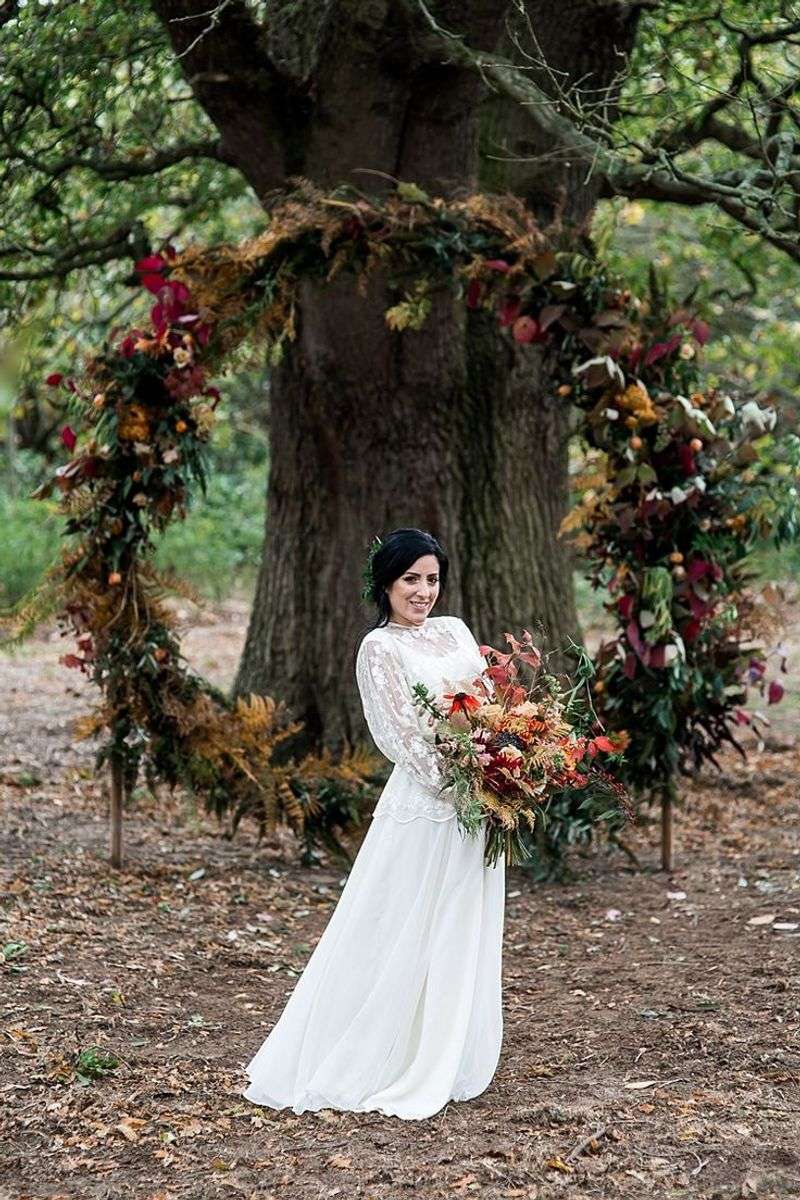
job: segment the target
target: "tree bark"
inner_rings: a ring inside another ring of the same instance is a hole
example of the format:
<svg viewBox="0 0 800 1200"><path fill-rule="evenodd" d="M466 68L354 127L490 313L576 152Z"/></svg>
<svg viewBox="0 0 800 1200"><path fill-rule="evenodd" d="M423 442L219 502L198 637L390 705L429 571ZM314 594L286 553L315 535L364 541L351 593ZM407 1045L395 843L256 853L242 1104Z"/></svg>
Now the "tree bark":
<svg viewBox="0 0 800 1200"><path fill-rule="evenodd" d="M463 616L480 640L502 646L504 632L530 628L557 648L578 635L569 554L556 535L567 506L568 405L556 397L545 353L540 347L512 345L487 314L469 312L447 287L437 293L426 326L418 332L391 333L383 315L397 297L388 278L373 277L366 299L357 294L354 280L340 277L333 285L302 287L297 337L271 384L271 453L265 543L250 625L234 691L264 691L284 700L291 714L307 723L293 750L323 745L336 750L366 733L352 671L359 636L374 619L360 603L361 573L371 538L407 524L428 530L441 540L451 559L451 579L435 611ZM313 56L313 84L283 167L328 189L344 181L375 192L402 178L440 195L476 189L480 175L479 129L486 93L479 73L447 64L446 49L431 58L429 28L416 28L406 6L379 0L368 5L350 0L324 26L325 45ZM614 31L603 41L593 20L582 41L580 14L598 7L590 2L569 7L568 22L560 5L536 6L542 39L583 72L587 60L619 65ZM442 26L460 31L478 52L498 49L512 6L492 0L443 0L434 7ZM275 176L274 140L261 139L271 161L249 166L240 141L225 132L225 111L241 99L229 80L215 106L208 103L209 83L196 93L257 191ZM548 189L531 190L530 176L511 172L498 182L521 192L545 216L552 208ZM573 215L585 216L595 197L579 193L579 181L561 172ZM203 80L217 59L233 72L234 52L213 48L214 28L202 50ZM158 8L184 13L193 0L158 0ZM281 137L287 141L287 100L275 107ZM494 123L524 119L495 104ZM194 50L184 42L182 61L190 83ZM233 2L229 22L238 34L245 16ZM295 64L286 94L297 99L299 69ZM275 95L274 77L259 95L265 104Z"/></svg>
<svg viewBox="0 0 800 1200"><path fill-rule="evenodd" d="M236 691L267 690L282 698L294 715L306 722L306 739L336 748L363 735L363 718L353 683L354 651L371 615L360 605L361 570L371 537L411 524L432 531L452 557L449 584L435 611L463 614L479 639L502 645L502 632L544 626L550 636L577 634L570 580L563 571L555 533L566 506L564 410L548 398L540 350L530 346L517 354L499 343L492 319L471 313L446 289L436 295L431 316L422 331L391 334L382 315L390 300L384 284L374 280L366 300L356 294L352 281L341 279L329 287L305 286L298 343L274 377L271 392L271 457L265 550ZM544 390L537 403L537 379Z"/></svg>

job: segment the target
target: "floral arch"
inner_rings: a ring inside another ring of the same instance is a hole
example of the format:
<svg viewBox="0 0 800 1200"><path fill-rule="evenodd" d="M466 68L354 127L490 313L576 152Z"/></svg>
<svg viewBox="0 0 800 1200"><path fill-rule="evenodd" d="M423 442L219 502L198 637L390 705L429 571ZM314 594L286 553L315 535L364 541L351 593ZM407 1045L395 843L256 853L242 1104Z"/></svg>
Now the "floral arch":
<svg viewBox="0 0 800 1200"><path fill-rule="evenodd" d="M698 359L710 328L687 308L669 312L656 285L642 300L609 277L599 260L561 244L559 230L542 231L519 201L479 195L456 201L434 198L404 183L385 200L370 199L343 188L327 196L302 183L276 205L262 234L239 246L168 248L135 264L143 288L153 296L148 322L103 347L80 378L47 377L49 385L69 389L71 417L61 436L70 458L36 494L59 493L71 541L43 591L19 614L30 621L54 605L77 644L62 662L89 675L102 691L102 704L80 723L79 737L106 731L97 762L112 764L115 798L143 765L149 780L188 786L213 811L255 815L264 828L286 820L298 833L352 819L368 760L351 753L336 763L325 755L277 766L274 748L299 728L269 696L230 699L186 667L164 597L177 583L160 579L152 566L153 537L186 512L192 490L206 486L207 452L221 395L208 381L237 343L252 335L267 343L274 362L294 336L297 289L304 277L329 281L346 270L365 284L371 272L390 266L415 279L384 315L397 332L422 326L434 287L452 286L469 308L491 311L505 335L520 345L541 345L555 364L558 395L579 413L587 467L575 483L582 495L561 528L581 548L593 587L604 590L617 630L595 656L594 704L606 727L631 737L621 774L641 796L659 796L668 818L678 772L709 761L740 725L766 719L745 707L748 689L756 688L769 704L780 700L785 661L772 661L768 645L778 619L778 591L748 591L746 557L758 538L771 534L777 541L797 536L798 438L774 440L775 411L699 385ZM323 820L320 797L334 780L338 809Z"/></svg>

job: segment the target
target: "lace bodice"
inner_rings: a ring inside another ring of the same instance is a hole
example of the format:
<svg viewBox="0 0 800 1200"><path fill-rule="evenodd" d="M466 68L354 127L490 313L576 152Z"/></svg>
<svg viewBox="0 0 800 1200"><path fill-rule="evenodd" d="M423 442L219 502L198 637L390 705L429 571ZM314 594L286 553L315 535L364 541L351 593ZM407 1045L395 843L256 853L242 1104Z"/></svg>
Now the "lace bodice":
<svg viewBox="0 0 800 1200"><path fill-rule="evenodd" d="M450 691L475 690L473 681L487 665L468 626L459 618L451 616L429 617L420 628L391 623L366 634L358 650L356 676L366 720L376 746L395 766L372 816L389 815L402 822L420 817L437 821L452 819L455 814L441 775L433 742L434 733L425 714L413 703L412 687L421 681L437 698Z"/></svg>

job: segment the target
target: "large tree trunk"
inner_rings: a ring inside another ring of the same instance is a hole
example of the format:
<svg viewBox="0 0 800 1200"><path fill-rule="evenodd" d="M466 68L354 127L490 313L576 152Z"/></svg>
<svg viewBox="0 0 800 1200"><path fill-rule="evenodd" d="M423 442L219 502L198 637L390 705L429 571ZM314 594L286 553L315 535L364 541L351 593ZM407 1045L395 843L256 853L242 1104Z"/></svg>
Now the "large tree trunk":
<svg viewBox="0 0 800 1200"><path fill-rule="evenodd" d="M373 617L359 601L362 568L372 536L406 524L428 529L451 555L451 581L436 610L464 616L479 639L502 645L504 631L541 630L556 648L577 635L570 556L556 534L567 505L568 408L556 396L542 349L510 344L487 315L472 312L443 287L422 331L394 334L385 326L384 311L396 299L386 279L373 278L366 299L358 295L353 280L340 277L333 285L303 287L296 341L272 379L271 393L271 458L264 553L236 691L262 690L284 700L292 714L306 722L304 742L337 748L365 732L352 669L357 641ZM282 106L285 168L328 188L345 181L379 191L392 179L411 180L437 195L475 189L480 179L479 127L482 103L494 142L505 127L518 144L529 118L487 98L479 75L446 65L446 55L413 35L404 6L384 0L326 5L334 20L319 24L324 50L303 60L314 87L300 87ZM594 72L619 68L619 29L581 21L610 6L587 0L583 4L535 6L538 35L574 78L591 54ZM236 61L227 43L216 57L212 39L185 50L192 33L181 20L169 29L198 97L222 130L246 98L230 84L206 96L207 79ZM434 6L442 26L463 32L474 49L493 50L502 42L509 5L494 0L442 0ZM506 170L496 190L512 187L546 217L553 211L554 178L566 188L565 217L584 217L594 198L564 167L544 177ZM228 130L229 154L264 194L273 176L263 165L272 143L267 139L251 164L242 142ZM247 13L232 0L212 38L240 37ZM163 15L180 15L193 0L155 0ZM251 83L257 65L248 49Z"/></svg>
<svg viewBox="0 0 800 1200"><path fill-rule="evenodd" d="M541 354L527 347L523 356L499 345L493 324L467 311L448 289L438 293L427 325L417 333L390 334L382 317L390 299L377 282L365 301L347 279L330 286L305 288L298 344L273 380L271 416L272 444L265 551L237 690L266 689L284 699L293 713L305 721L307 735L333 747L362 733L362 716L353 685L353 652L370 616L359 600L362 567L371 536L410 524L433 532L452 558L451 578L436 611L462 614L480 639L502 644L503 631L543 625L555 637L576 633L571 581L554 534L565 508L565 410L541 393Z"/></svg>

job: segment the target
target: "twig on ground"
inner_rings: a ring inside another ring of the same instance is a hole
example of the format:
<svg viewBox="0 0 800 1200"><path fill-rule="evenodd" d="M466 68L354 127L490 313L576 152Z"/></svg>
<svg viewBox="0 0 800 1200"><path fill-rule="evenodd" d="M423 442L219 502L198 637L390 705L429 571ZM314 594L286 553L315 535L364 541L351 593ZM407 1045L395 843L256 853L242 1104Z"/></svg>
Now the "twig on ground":
<svg viewBox="0 0 800 1200"><path fill-rule="evenodd" d="M568 1163L572 1160L577 1159L580 1155L592 1142L596 1141L605 1134L608 1125L600 1126L576 1144L566 1157L564 1161Z"/></svg>

